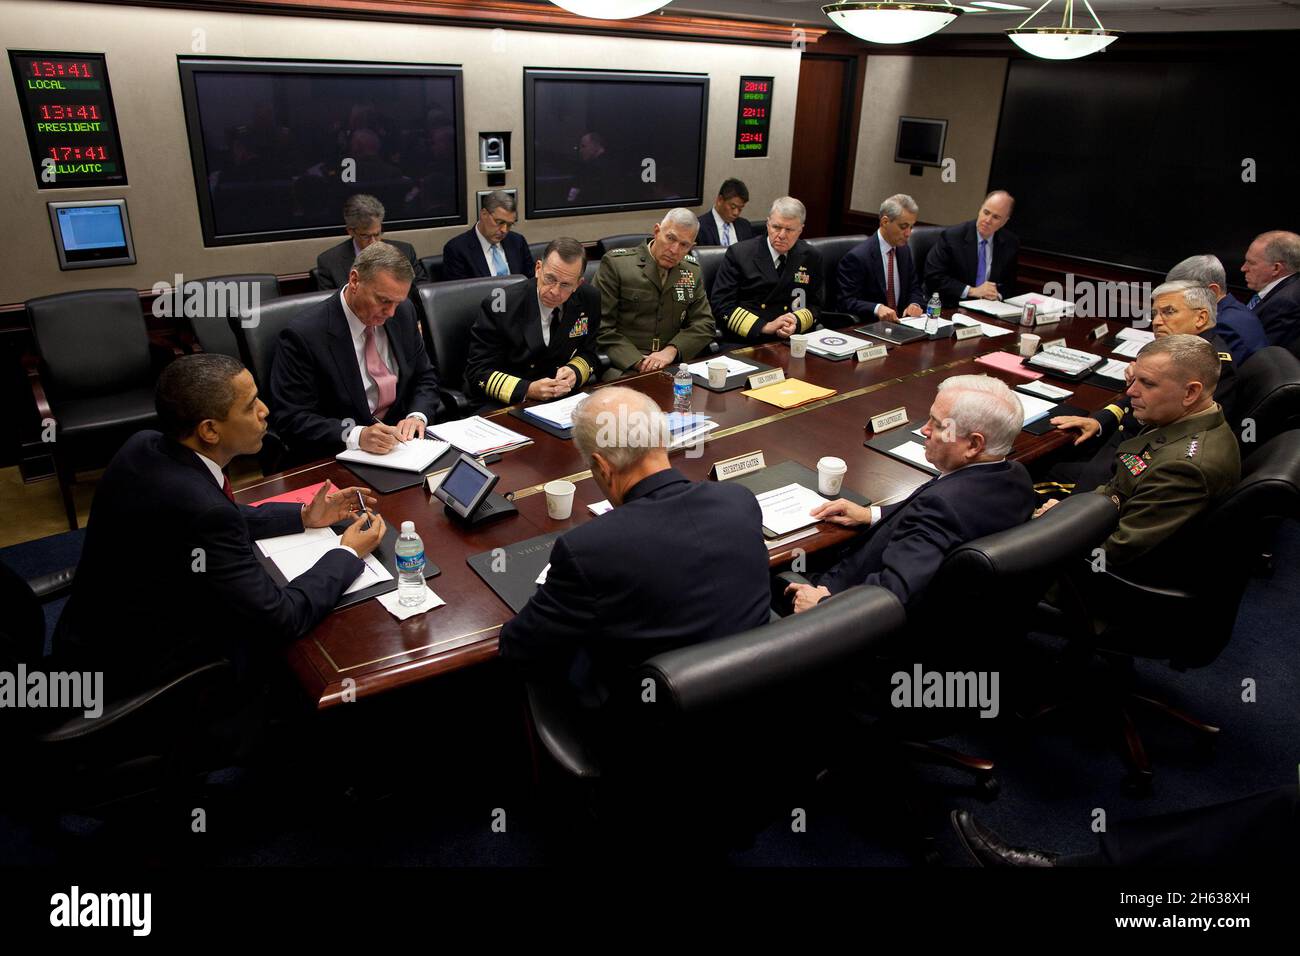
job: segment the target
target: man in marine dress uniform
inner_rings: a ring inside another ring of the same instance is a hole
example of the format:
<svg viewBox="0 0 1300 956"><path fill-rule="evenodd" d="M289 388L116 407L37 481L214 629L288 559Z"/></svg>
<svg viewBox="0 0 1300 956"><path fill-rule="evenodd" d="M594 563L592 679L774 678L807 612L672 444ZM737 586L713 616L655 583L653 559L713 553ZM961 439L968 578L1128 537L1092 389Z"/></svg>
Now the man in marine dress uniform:
<svg viewBox="0 0 1300 956"><path fill-rule="evenodd" d="M738 243L728 249L715 277L711 298L730 338L753 342L769 339L788 339L792 334L809 332L818 319L823 304L824 268L820 253L800 238L806 214L805 205L792 197L781 197L773 203L767 222L767 234Z"/></svg>
<svg viewBox="0 0 1300 956"><path fill-rule="evenodd" d="M1119 510L1119 525L1103 545L1108 565L1146 583L1176 579L1191 572L1197 551L1179 540L1167 548L1178 532L1227 496L1240 480L1240 456L1236 438L1213 397L1221 360L1211 345L1194 335L1178 334L1154 340L1139 351L1132 383L1128 390L1134 414L1146 427L1118 447L1116 471L1110 482L1096 491L1110 498ZM1037 515L1057 504L1054 499L1038 510Z"/></svg>
<svg viewBox="0 0 1300 956"><path fill-rule="evenodd" d="M597 368L596 342L600 320L600 297L592 287L582 285L586 259L583 245L573 238L553 239L535 266L535 278L505 291L504 298L489 295L481 304L481 313L472 328L466 375L467 390L474 398L511 406L526 399L547 402L587 385Z"/></svg>
<svg viewBox="0 0 1300 956"><path fill-rule="evenodd" d="M628 249L614 249L603 257L594 282L600 293L601 326L598 343L609 357L611 366L603 378L608 382L624 375L661 370L666 366L693 359L714 340L714 318L705 290L699 262L690 254L699 225L690 209L678 208L669 211L646 244Z"/></svg>

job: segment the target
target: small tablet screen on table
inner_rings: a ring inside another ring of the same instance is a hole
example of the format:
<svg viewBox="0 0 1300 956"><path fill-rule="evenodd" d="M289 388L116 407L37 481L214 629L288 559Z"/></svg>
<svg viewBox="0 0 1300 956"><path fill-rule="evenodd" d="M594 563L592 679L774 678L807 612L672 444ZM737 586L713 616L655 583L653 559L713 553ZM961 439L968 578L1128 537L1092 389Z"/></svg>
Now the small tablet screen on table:
<svg viewBox="0 0 1300 956"><path fill-rule="evenodd" d="M490 492L498 477L468 456L462 455L452 466L433 494L463 517L468 517L480 503Z"/></svg>

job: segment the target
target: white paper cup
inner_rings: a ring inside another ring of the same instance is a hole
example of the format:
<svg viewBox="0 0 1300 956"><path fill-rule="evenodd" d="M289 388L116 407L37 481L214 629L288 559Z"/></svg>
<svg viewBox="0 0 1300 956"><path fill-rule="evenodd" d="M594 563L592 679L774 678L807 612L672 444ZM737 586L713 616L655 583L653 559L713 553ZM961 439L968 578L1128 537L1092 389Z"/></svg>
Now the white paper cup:
<svg viewBox="0 0 1300 956"><path fill-rule="evenodd" d="M842 459L833 457L822 457L817 464L819 494L828 496L839 495L841 490L843 479L847 471L847 465Z"/></svg>
<svg viewBox="0 0 1300 956"><path fill-rule="evenodd" d="M722 360L710 360L707 366L709 383L712 388L722 388L725 384L728 377L728 366L726 362Z"/></svg>
<svg viewBox="0 0 1300 956"><path fill-rule="evenodd" d="M1022 333L1020 337L1020 346L1019 344L1020 355L1024 357L1032 357L1037 352L1041 338L1038 334L1028 333Z"/></svg>
<svg viewBox="0 0 1300 956"><path fill-rule="evenodd" d="M792 335L789 340L791 356L797 358L804 357L806 353L809 339L809 335L800 333Z"/></svg>
<svg viewBox="0 0 1300 956"><path fill-rule="evenodd" d="M547 510L549 518L557 520L564 520L570 517L572 509L575 490L575 486L572 482L565 480L554 480L544 484L544 492L546 496Z"/></svg>

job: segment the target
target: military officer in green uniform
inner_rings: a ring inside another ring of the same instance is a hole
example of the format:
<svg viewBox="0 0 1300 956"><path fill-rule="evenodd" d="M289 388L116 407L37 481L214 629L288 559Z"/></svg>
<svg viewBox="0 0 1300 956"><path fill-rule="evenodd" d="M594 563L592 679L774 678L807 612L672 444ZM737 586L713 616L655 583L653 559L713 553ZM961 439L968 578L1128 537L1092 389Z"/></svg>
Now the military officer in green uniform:
<svg viewBox="0 0 1300 956"><path fill-rule="evenodd" d="M610 360L610 369L603 378L608 381L626 374L654 371L694 358L713 341L715 325L698 262L690 253L698 230L698 221L690 209L678 208L669 211L646 244L634 248L612 250L602 258L594 283L600 293L602 320L598 343Z"/></svg>
<svg viewBox="0 0 1300 956"><path fill-rule="evenodd" d="M1177 533L1222 500L1239 483L1241 466L1237 440L1213 396L1220 372L1220 357L1213 346L1197 335L1175 334L1151 341L1139 352L1132 381L1126 393L1143 430L1118 446L1115 476L1095 492L1109 497L1119 510L1119 525L1104 544L1107 566L1147 583L1177 579L1197 558L1196 550L1178 541L1178 552L1163 548ZM1054 499L1037 511L1038 515L1057 503Z"/></svg>

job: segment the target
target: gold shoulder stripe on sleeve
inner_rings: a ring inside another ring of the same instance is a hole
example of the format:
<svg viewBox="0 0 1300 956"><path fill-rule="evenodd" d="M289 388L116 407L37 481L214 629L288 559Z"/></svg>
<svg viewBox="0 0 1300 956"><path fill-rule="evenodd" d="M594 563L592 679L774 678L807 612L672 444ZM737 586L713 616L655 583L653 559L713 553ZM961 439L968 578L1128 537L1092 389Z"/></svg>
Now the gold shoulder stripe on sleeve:
<svg viewBox="0 0 1300 956"><path fill-rule="evenodd" d="M1226 352L1219 352L1218 355L1222 362L1231 363L1233 359L1231 354Z"/></svg>
<svg viewBox="0 0 1300 956"><path fill-rule="evenodd" d="M578 377L578 385L582 386L588 381L592 374L593 370L588 362L580 356L574 356L567 365L573 367Z"/></svg>
<svg viewBox="0 0 1300 956"><path fill-rule="evenodd" d="M1105 406L1104 410L1110 412L1118 422L1124 418L1125 414L1124 410L1119 406L1112 403Z"/></svg>
<svg viewBox="0 0 1300 956"><path fill-rule="evenodd" d="M748 337L750 331L759 319L757 315L741 307L737 307L728 318L727 323L730 330L742 337Z"/></svg>
<svg viewBox="0 0 1300 956"><path fill-rule="evenodd" d="M813 313L807 308L796 310L793 314L797 319L799 323L799 332L808 332L815 323Z"/></svg>

